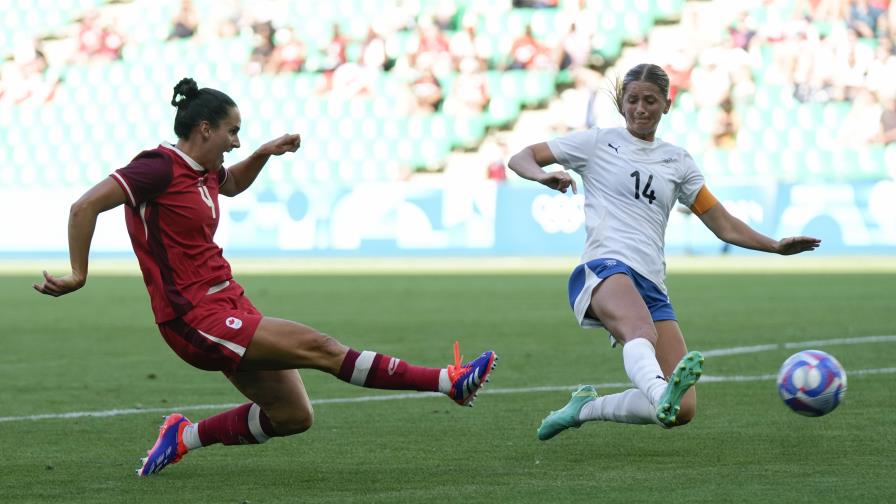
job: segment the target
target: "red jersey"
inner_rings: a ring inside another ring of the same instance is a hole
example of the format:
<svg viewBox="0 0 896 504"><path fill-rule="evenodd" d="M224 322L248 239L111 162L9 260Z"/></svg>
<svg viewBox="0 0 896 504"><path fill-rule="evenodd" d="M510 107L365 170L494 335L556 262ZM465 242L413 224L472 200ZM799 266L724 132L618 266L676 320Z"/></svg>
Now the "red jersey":
<svg viewBox="0 0 896 504"><path fill-rule="evenodd" d="M126 166L117 170L110 175L124 190L128 198L125 214L127 229L148 290L156 322L160 323L180 317L189 312L208 291L210 287L232 279L231 268L213 239L220 217L218 202L219 186L224 183L228 174L226 168L210 173L185 154L169 144L162 144L158 148L141 152Z"/></svg>

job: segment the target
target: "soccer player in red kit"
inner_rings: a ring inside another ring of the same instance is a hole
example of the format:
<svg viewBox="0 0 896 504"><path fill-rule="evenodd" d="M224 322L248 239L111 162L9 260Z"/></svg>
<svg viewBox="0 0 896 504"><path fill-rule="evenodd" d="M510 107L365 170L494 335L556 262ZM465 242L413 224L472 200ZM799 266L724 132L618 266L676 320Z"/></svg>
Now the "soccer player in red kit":
<svg viewBox="0 0 896 504"><path fill-rule="evenodd" d="M309 429L313 421L313 410L297 368L312 368L327 372L354 385L376 388L443 392L460 405L469 405L487 380L498 356L491 350L463 365L455 342L454 364L443 368L417 367L392 356L349 348L333 338L299 323L262 315L247 298L213 239L220 217L217 195L235 196L250 186L269 158L299 149L299 134L286 134L262 145L246 159L230 167L223 167L224 153L239 147L240 113L232 99L218 90L198 87L193 79L183 79L175 86L172 103L177 109L174 126L178 144L164 144L138 154L131 162L86 192L71 208L68 227L71 274L56 277L44 271L44 280L33 287L41 293L57 297L84 287L87 279L89 250L98 214L125 203L125 221L150 297L155 320L165 341L184 361L202 370L221 371L250 402L193 424L178 412L167 416L154 446L148 452L137 474L147 477L178 461L189 451L216 443L228 445L261 443L272 437L293 435Z"/></svg>

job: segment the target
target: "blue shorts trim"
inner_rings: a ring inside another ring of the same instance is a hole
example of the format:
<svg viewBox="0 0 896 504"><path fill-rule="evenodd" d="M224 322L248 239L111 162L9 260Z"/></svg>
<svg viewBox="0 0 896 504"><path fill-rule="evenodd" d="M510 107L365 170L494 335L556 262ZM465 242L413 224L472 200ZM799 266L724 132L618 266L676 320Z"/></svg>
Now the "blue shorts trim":
<svg viewBox="0 0 896 504"><path fill-rule="evenodd" d="M606 278L615 274L624 274L630 277L648 308L653 321L670 320L678 320L668 296L655 284L623 262L615 259L607 258L599 258L587 262L576 267L569 278L568 291L569 303L574 312L579 323L583 327L603 327L602 323L597 319L587 314L591 299L591 294L596 286Z"/></svg>

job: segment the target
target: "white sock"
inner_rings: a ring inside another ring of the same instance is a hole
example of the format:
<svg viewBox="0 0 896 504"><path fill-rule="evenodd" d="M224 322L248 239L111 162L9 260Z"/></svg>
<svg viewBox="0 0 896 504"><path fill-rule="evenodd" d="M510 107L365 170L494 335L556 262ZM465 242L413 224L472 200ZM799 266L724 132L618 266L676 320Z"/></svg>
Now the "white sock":
<svg viewBox="0 0 896 504"><path fill-rule="evenodd" d="M438 387L440 392L444 394L450 394L451 390L451 383L449 379L447 369L443 369L440 371Z"/></svg>
<svg viewBox="0 0 896 504"><path fill-rule="evenodd" d="M202 447L201 441L198 434L198 425L196 422L185 427L182 435L182 439L188 450L188 452Z"/></svg>
<svg viewBox="0 0 896 504"><path fill-rule="evenodd" d="M584 405L579 415L579 420L584 422L595 420L644 425L656 423L656 410L644 394L638 389L632 388L619 393L599 397L595 400Z"/></svg>
<svg viewBox="0 0 896 504"><path fill-rule="evenodd" d="M623 349L623 358L625 370L633 384L642 391L653 406L657 404L667 385L660 366L656 358L654 345L644 338L636 338L624 344Z"/></svg>

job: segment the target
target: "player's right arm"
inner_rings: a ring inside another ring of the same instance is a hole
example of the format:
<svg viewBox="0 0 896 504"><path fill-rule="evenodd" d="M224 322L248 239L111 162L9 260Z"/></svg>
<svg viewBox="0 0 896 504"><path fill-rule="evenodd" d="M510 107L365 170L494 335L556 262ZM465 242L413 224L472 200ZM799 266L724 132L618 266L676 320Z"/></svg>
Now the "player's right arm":
<svg viewBox="0 0 896 504"><path fill-rule="evenodd" d="M545 172L542 168L558 161L546 142L529 145L510 158L508 167L523 178L538 182L550 188L565 193L567 189L571 187L573 194L577 192L575 181L566 171L557 171Z"/></svg>
<svg viewBox="0 0 896 504"><path fill-rule="evenodd" d="M99 214L127 202L127 195L120 185L109 177L94 186L78 199L71 207L68 225L68 232L71 273L63 276L52 276L45 270L43 282L33 284L34 289L41 293L56 297L78 290L85 285L88 271L88 258L90 246L95 229L97 218Z"/></svg>

